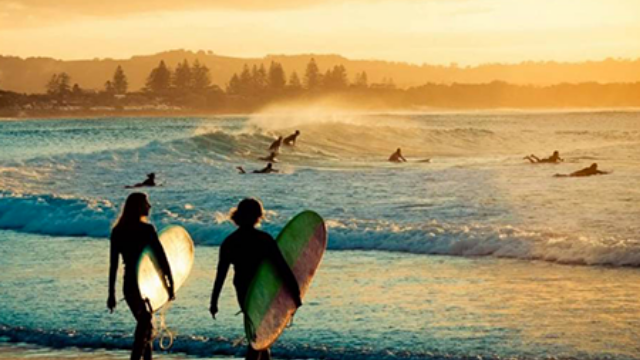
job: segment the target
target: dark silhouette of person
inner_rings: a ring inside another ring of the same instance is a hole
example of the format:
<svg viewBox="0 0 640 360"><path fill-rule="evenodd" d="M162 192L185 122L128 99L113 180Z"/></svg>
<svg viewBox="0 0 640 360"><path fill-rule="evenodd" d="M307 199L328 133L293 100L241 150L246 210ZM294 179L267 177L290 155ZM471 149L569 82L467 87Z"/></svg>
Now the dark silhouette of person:
<svg viewBox="0 0 640 360"><path fill-rule="evenodd" d="M268 233L255 228L264 216L264 210L260 201L252 198L246 198L239 203L236 209L231 211L231 219L238 228L224 240L220 248L216 276L212 293L210 307L211 314L214 320L218 311L218 300L231 264L234 268L234 274L233 283L236 290L237 300L242 311L245 311L246 298L249 287L261 263L266 260L270 261L282 278L284 283L294 298L297 307L302 306L299 285L291 269L284 258L275 241ZM258 351L249 346L245 359L250 360L259 360L271 359L269 349Z"/></svg>
<svg viewBox="0 0 640 360"><path fill-rule="evenodd" d="M270 153L268 156L259 158L259 160L261 160L269 162L278 162L277 158L276 160L277 154L276 152L270 152Z"/></svg>
<svg viewBox="0 0 640 360"><path fill-rule="evenodd" d="M295 133L290 135L283 140L283 144L289 146L295 146L297 138L300 134L300 131L296 129Z"/></svg>
<svg viewBox="0 0 640 360"><path fill-rule="evenodd" d="M269 150L269 151L273 152L278 153L283 143L283 137L281 136L279 136L277 140L276 140L270 145Z"/></svg>
<svg viewBox="0 0 640 360"><path fill-rule="evenodd" d="M550 157L541 159L536 156L532 154L523 158L527 160L534 164L547 163L557 163L565 161L560 156L558 151L556 149Z"/></svg>
<svg viewBox="0 0 640 360"><path fill-rule="evenodd" d="M151 246L157 257L160 268L165 275L163 283L168 293L170 301L174 300L174 282L169 264L155 229L147 220L151 206L148 201L146 193L131 193L127 199L121 214L111 232L110 243L109 292L106 307L113 313L116 307L115 285L119 263L119 259L121 255L124 265L124 275L123 290L126 301L137 322L130 360L139 360L143 355L145 360L152 360L152 313L147 300L142 298L137 279L137 265L142 252L147 246Z"/></svg>
<svg viewBox="0 0 640 360"><path fill-rule="evenodd" d="M138 183L132 186L125 186L125 188L130 188L149 187L154 187L156 186L155 179L155 173L149 173L151 174L147 174L147 179L140 183Z"/></svg>
<svg viewBox="0 0 640 360"><path fill-rule="evenodd" d="M258 170L253 170L252 173L257 174L262 174L279 173L279 170L273 168L273 167L272 163L268 163L265 168ZM237 169L238 169L240 174L248 174L242 166L238 166Z"/></svg>
<svg viewBox="0 0 640 360"><path fill-rule="evenodd" d="M586 168L579 170L567 175L568 174L556 174L553 176L558 177L584 177L596 175L600 175L609 174L609 172L602 171L598 170L598 166L597 163L593 163L592 165Z"/></svg>
<svg viewBox="0 0 640 360"><path fill-rule="evenodd" d="M389 157L388 161L397 163L406 162L407 162L406 158L404 158L401 152L401 149L399 148Z"/></svg>

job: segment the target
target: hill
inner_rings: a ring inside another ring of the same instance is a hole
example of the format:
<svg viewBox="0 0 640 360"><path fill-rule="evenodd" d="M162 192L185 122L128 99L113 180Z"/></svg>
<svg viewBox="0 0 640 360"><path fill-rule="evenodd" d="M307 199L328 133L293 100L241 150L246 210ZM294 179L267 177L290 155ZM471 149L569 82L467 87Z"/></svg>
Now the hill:
<svg viewBox="0 0 640 360"><path fill-rule="evenodd" d="M64 61L51 58L23 58L8 56L0 56L0 89L26 93L42 93L47 82L54 73L67 72L71 77L73 82L86 89L103 89L105 82L111 78L117 66L122 66L129 80L130 90L138 90L142 88L149 73L162 59L172 68L185 59L191 62L197 59L211 70L213 83L224 88L233 74L241 71L244 64L253 65L265 64L267 67L271 61L281 62L287 75L295 70L301 78L308 62L313 56L322 72L332 66L343 64L352 80L355 74L363 71L367 72L370 83L383 82L383 79L392 78L397 86L403 88L423 85L427 83L446 84L460 83L479 84L495 81L504 81L512 84L545 86L554 84L595 82L602 83L627 83L640 81L640 60L610 59L577 63L541 62L525 62L517 64L488 64L470 67L460 67L455 64L444 66L425 64L421 65L373 60L351 60L338 55L320 55L314 54L292 55L269 55L263 58L235 58L218 55L211 52L175 50L152 55L136 56L129 59L101 59Z"/></svg>

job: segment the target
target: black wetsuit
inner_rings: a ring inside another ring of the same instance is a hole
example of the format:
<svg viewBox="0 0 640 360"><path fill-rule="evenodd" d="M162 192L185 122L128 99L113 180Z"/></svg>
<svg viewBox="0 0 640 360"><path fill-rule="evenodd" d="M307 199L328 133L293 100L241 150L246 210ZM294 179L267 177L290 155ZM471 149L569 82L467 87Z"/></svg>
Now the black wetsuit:
<svg viewBox="0 0 640 360"><path fill-rule="evenodd" d="M221 276L222 283L228 271L229 265L233 264L235 273L233 282L236 289L237 297L240 306L244 311L244 302L249 286L259 267L263 260L270 259L283 278L288 289L295 294L299 294L300 292L298 284L290 268L281 253L274 239L266 232L252 228L239 228L225 239L220 248L218 268L218 277ZM221 284L215 284L220 286L221 291Z"/></svg>
<svg viewBox="0 0 640 360"><path fill-rule="evenodd" d="M118 263L119 255L122 255L124 266L124 280L123 291L127 302L137 320L141 312L148 312L140 294L137 280L136 267L143 250L147 246L151 246L156 254L163 254L157 258L160 266L168 275L170 268L157 234L155 229L152 225L142 222L124 225L114 228L111 234L111 266L118 267ZM110 292L115 290L110 288Z"/></svg>

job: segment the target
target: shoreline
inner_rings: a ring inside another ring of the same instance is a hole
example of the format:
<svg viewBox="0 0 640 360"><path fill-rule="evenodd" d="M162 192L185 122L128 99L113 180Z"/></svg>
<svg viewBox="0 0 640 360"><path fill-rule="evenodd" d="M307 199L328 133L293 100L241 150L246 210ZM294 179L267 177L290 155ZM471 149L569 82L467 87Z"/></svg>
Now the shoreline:
<svg viewBox="0 0 640 360"><path fill-rule="evenodd" d="M550 114L556 113L560 114L583 113L631 113L640 112L640 107L618 107L614 108L608 107L579 108L575 107L559 107L557 108L438 108L403 109L381 109L377 110L367 109L336 109L336 112L341 112L372 115L381 114L415 115L466 114ZM260 114L260 110L252 112L227 112L205 111L163 111L141 112L135 111L91 112L76 112L62 111L30 114L25 112L15 115L0 114L0 121L51 120L67 119L72 120L82 120L116 118L146 118L150 119L163 118L235 117L245 117Z"/></svg>

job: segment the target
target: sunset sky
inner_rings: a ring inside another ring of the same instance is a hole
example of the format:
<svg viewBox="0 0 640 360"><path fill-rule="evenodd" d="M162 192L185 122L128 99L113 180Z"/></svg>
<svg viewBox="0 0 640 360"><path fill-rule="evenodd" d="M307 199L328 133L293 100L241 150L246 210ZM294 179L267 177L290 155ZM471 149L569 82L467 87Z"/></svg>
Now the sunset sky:
<svg viewBox="0 0 640 360"><path fill-rule="evenodd" d="M211 50L217 54L240 57L261 57L268 54L332 53L355 59L378 59L409 62L471 65L489 62L518 62L526 60L549 60L570 61L599 60L609 57L640 58L640 0L406 0L377 1L305 0L180 0L118 0L104 1L82 0L0 0L0 55L47 56L64 59L121 58L173 49Z"/></svg>

